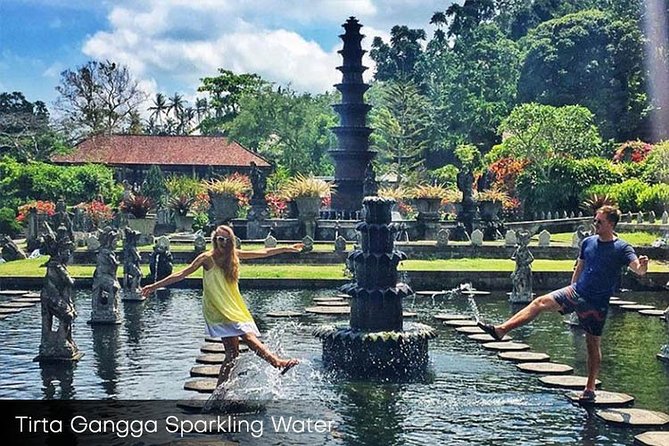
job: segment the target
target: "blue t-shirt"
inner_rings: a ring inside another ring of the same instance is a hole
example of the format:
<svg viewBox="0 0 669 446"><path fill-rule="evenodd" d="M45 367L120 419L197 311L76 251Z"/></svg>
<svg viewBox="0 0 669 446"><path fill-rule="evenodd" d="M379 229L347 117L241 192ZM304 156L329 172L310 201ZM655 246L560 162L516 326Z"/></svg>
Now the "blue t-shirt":
<svg viewBox="0 0 669 446"><path fill-rule="evenodd" d="M575 285L575 289L578 294L596 304L607 305L609 299L619 287L621 271L623 267L627 266L637 258L633 246L620 239L609 241L602 241L595 235L584 239L582 243L579 258L584 263L582 271Z"/></svg>

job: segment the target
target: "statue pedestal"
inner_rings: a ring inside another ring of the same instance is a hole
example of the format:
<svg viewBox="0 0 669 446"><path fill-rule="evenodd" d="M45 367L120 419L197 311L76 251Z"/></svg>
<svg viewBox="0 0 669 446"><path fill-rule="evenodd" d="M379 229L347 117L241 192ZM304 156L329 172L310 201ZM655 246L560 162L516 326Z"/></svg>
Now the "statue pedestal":
<svg viewBox="0 0 669 446"><path fill-rule="evenodd" d="M39 348L39 354L32 360L35 362L59 362L78 361L84 355L73 342L68 341L59 330L58 332L42 333L42 341Z"/></svg>
<svg viewBox="0 0 669 446"><path fill-rule="evenodd" d="M136 291L127 290L123 289L123 294L122 301L138 302L143 301L147 298L142 296L140 292L138 290Z"/></svg>

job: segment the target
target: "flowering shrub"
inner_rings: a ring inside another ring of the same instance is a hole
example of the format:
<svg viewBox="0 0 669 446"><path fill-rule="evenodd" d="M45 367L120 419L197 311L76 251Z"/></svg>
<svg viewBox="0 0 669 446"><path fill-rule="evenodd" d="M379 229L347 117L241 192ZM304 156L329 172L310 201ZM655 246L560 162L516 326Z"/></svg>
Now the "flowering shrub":
<svg viewBox="0 0 669 446"><path fill-rule="evenodd" d="M287 211L288 207L287 202L281 195L274 193L266 193L266 200L268 204L271 218L282 218Z"/></svg>
<svg viewBox="0 0 669 446"><path fill-rule="evenodd" d="M620 145L616 150L613 159L616 162L628 162L639 163L645 160L653 148L653 145L642 141L636 140L638 141L628 141Z"/></svg>
<svg viewBox="0 0 669 446"><path fill-rule="evenodd" d="M89 203L80 203L75 207L83 209L86 214L95 227L98 228L102 226L107 222L109 222L112 218L112 211L111 207L100 201L95 200Z"/></svg>
<svg viewBox="0 0 669 446"><path fill-rule="evenodd" d="M36 208L38 214L44 214L52 217L55 213L55 204L50 201L45 201L39 200L27 203L23 205L18 207L18 215L15 219L19 222L24 222L28 216L30 208Z"/></svg>
<svg viewBox="0 0 669 446"><path fill-rule="evenodd" d="M204 191L197 194L193 203L191 207L191 211L196 214L200 214L202 213L206 214L210 206L209 197L206 191Z"/></svg>
<svg viewBox="0 0 669 446"><path fill-rule="evenodd" d="M145 218L150 209L153 208L154 204L150 197L140 195L131 195L131 196L123 200L120 207L122 211L131 214L136 218Z"/></svg>
<svg viewBox="0 0 669 446"><path fill-rule="evenodd" d="M501 160L496 161L489 166L489 170L495 175L495 184L500 186L500 187L511 195L515 195L515 186L517 177L529 163L529 161L525 159L502 158Z"/></svg>

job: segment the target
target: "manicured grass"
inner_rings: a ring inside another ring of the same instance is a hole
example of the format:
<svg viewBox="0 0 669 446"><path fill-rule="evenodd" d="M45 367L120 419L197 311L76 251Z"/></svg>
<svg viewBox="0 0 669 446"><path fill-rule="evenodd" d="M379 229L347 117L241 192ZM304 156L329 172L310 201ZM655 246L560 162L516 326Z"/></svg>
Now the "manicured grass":
<svg viewBox="0 0 669 446"><path fill-rule="evenodd" d="M619 237L634 246L649 246L660 237L656 234L645 232L624 232L618 234ZM573 233L558 233L554 234L551 234L551 243L556 242L562 244L572 245L571 244ZM537 240L539 236L535 235L532 240Z"/></svg>
<svg viewBox="0 0 669 446"><path fill-rule="evenodd" d="M242 278L286 278L309 279L344 279L344 264L327 265L287 264L271 265L242 264L240 274ZM401 263L400 270L415 271L513 271L515 262L505 259L489 259L473 258L469 259L419 260L408 260ZM0 265L0 277L6 276L27 277L40 277L45 275L45 268L40 267L48 258L44 258L10 262ZM550 260L538 259L533 262L533 271L572 271L574 260ZM68 269L73 277L92 277L94 270L94 266L88 265L70 265ZM669 272L669 264L665 262L652 261L650 265L650 272ZM142 265L143 274L148 275L148 265ZM203 270L199 270L191 277L201 277ZM186 265L179 264L174 266L175 270L183 269ZM119 267L119 275L122 274L122 267Z"/></svg>

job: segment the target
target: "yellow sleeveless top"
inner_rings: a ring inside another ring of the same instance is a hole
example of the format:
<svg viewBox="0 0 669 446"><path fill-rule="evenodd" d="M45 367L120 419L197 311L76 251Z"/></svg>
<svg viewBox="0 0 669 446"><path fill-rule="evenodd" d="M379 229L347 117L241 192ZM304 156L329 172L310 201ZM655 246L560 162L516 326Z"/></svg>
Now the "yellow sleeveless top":
<svg viewBox="0 0 669 446"><path fill-rule="evenodd" d="M204 269L203 280L203 312L206 322L210 324L245 322L253 322L252 316L243 300L236 281L228 281L225 277L223 270L219 266L215 266L208 270Z"/></svg>

